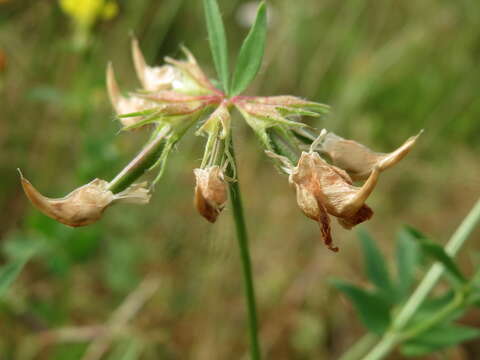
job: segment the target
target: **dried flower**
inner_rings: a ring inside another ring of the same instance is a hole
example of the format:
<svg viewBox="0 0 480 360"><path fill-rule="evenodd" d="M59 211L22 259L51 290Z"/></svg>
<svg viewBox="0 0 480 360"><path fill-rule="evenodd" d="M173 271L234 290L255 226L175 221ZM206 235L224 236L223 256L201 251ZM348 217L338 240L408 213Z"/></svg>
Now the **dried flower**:
<svg viewBox="0 0 480 360"><path fill-rule="evenodd" d="M198 168L193 170L196 178L196 184L194 202L199 213L210 222L214 223L220 213L223 209L227 200L227 185L224 179L224 175L222 169L218 166L213 166L203 169Z"/></svg>
<svg viewBox="0 0 480 360"><path fill-rule="evenodd" d="M417 139L423 131L421 131L415 136L410 137L404 144L394 151L390 153L378 153L371 150L365 146L355 141L344 139L331 132L325 136L318 150L323 153L327 154L331 159L333 164L347 171L350 176L354 181L367 179L373 170L374 166L378 165L380 172L396 164L407 155L415 144Z"/></svg>
<svg viewBox="0 0 480 360"><path fill-rule="evenodd" d="M343 227L348 229L371 218L374 212L364 203L377 183L379 172L379 167L375 166L368 179L362 187L354 186L350 177L345 171L327 163L316 152L303 152L297 166L291 170L289 181L296 186L298 204L305 215L319 223L325 244L332 250L337 252L338 248L332 246L332 239L328 214L337 217L339 222Z"/></svg>
<svg viewBox="0 0 480 360"><path fill-rule="evenodd" d="M66 225L76 227L88 225L99 220L107 207L117 202L125 202L141 204L149 203L150 195L145 183L135 184L132 185L122 192L115 194L108 190L108 182L100 179L96 179L85 185L73 191L65 197L56 199L48 198L39 193L27 179L20 173L22 185L25 193L33 205L46 215Z"/></svg>

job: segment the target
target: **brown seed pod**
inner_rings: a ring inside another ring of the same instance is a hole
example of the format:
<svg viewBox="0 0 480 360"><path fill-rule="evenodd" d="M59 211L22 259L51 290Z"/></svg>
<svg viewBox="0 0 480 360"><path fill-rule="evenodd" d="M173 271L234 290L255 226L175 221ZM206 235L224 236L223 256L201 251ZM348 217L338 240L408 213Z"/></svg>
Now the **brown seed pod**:
<svg viewBox="0 0 480 360"><path fill-rule="evenodd" d="M26 195L34 206L46 215L68 226L77 227L91 224L99 220L106 208L118 201L122 201L141 204L148 203L150 196L148 189L145 188L146 183L140 184L135 184L118 194L114 194L108 190L108 182L100 179L96 179L85 185L73 191L64 197L54 199L46 197L39 193L27 179L20 173L22 186Z"/></svg>
<svg viewBox="0 0 480 360"><path fill-rule="evenodd" d="M227 183L225 182L223 172L219 166L212 166L205 169L194 169L194 173L196 178L196 182L194 202L198 212L211 223L215 222L218 216L223 209L227 200L228 194Z"/></svg>

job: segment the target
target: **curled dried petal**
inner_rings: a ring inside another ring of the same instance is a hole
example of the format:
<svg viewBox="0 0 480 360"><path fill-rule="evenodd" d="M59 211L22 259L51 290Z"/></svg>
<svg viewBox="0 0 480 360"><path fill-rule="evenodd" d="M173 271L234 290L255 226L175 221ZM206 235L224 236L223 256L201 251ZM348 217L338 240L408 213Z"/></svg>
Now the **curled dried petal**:
<svg viewBox="0 0 480 360"><path fill-rule="evenodd" d="M186 54L187 60L178 60L168 57L164 58L166 62L173 65L180 70L194 81L197 85L196 91L205 93L218 92L218 91L210 81L198 64L194 56L186 47L182 47L182 51ZM183 88L187 88L187 86L178 83L177 87L180 92ZM184 78L184 82L188 81Z"/></svg>
<svg viewBox="0 0 480 360"><path fill-rule="evenodd" d="M127 98L121 95L114 73L112 64L110 62L107 67L106 79L108 94L113 107L117 115L129 114L153 109L158 105L150 101L141 97L133 96ZM120 119L121 123L126 127L134 125L143 118L140 116L134 116L130 117L124 117Z"/></svg>
<svg viewBox="0 0 480 360"><path fill-rule="evenodd" d="M154 67L148 66L140 49L137 38L132 38L132 55L135 69L138 77L144 89L148 91L172 90L174 82L181 79L182 75L178 69L170 65L158 66Z"/></svg>
<svg viewBox="0 0 480 360"><path fill-rule="evenodd" d="M194 199L195 205L199 213L210 222L214 223L220 213L223 209L227 200L227 183L225 182L223 172L219 166L212 166L205 169L194 169L194 172L196 179L195 198Z"/></svg>
<svg viewBox="0 0 480 360"><path fill-rule="evenodd" d="M378 180L379 170L376 166L362 188L354 186L348 174L343 170L329 164L320 157L318 153L310 152L303 152L297 165L290 173L290 182L296 186L298 205L307 216L321 224L322 235L326 244L332 249L328 218L328 214L337 217L341 225L348 229L371 218L373 211L364 203L373 190Z"/></svg>
<svg viewBox="0 0 480 360"><path fill-rule="evenodd" d="M422 132L414 136L410 137L404 144L394 151L390 153L378 153L371 150L365 146L355 141L342 138L333 133L328 133L325 137L319 149L320 152L325 153L332 159L333 164L347 171L354 181L367 179L375 166L379 166L380 172L396 164L408 154Z"/></svg>
<svg viewBox="0 0 480 360"><path fill-rule="evenodd" d="M122 201L132 203L143 204L148 203L150 196L148 189L145 188L146 183L140 184L135 184L118 194L114 194L108 190L108 182L100 179L96 179L85 185L73 191L65 197L54 199L46 197L41 194L35 189L31 183L20 174L22 186L26 195L34 206L46 215L68 226L76 227L88 225L99 220L106 208L116 202Z"/></svg>

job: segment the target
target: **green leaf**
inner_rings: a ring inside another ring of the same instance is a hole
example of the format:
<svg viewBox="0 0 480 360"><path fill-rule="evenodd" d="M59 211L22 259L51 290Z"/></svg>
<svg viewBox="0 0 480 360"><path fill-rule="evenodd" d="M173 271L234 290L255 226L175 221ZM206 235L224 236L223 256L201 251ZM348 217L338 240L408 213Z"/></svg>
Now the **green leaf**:
<svg viewBox="0 0 480 360"><path fill-rule="evenodd" d="M451 324L447 324L433 328L405 343L401 347L401 352L407 356L421 356L449 347L474 339L480 336L480 329L479 329Z"/></svg>
<svg viewBox="0 0 480 360"><path fill-rule="evenodd" d="M406 230L401 230L397 237L396 250L397 272L398 279L397 288L401 299L407 296L410 289L415 279L414 277L416 269L420 262L421 258L421 252L418 243L412 238L410 233Z"/></svg>
<svg viewBox="0 0 480 360"><path fill-rule="evenodd" d="M466 283L466 279L461 272L455 263L451 256L446 253L443 247L432 241L428 239L423 235L416 230L408 227L406 229L419 243L423 251L437 261L443 264L447 271L458 281L462 283Z"/></svg>
<svg viewBox="0 0 480 360"><path fill-rule="evenodd" d="M266 5L263 1L258 7L255 21L242 45L237 61L233 77L232 89L231 94L234 96L242 93L253 80L260 68L264 53L267 29Z"/></svg>
<svg viewBox="0 0 480 360"><path fill-rule="evenodd" d="M13 260L0 268L0 299L4 296L10 286L17 277L23 268L26 263L33 253L33 251L27 255L21 258Z"/></svg>
<svg viewBox="0 0 480 360"><path fill-rule="evenodd" d="M332 280L332 285L347 296L352 302L363 324L372 332L378 334L382 334L386 330L390 323L390 305L385 301L384 297L376 293L372 293L364 290L356 286L341 280Z"/></svg>
<svg viewBox="0 0 480 360"><path fill-rule="evenodd" d="M390 301L394 304L395 293L386 267L385 260L374 241L367 232L363 230L359 230L358 235L362 245L365 264L367 276L382 294Z"/></svg>
<svg viewBox="0 0 480 360"><path fill-rule="evenodd" d="M216 0L204 0L203 2L210 46L216 70L221 82L224 92L229 93L229 81L228 52L226 36L224 26L218 4Z"/></svg>
<svg viewBox="0 0 480 360"><path fill-rule="evenodd" d="M141 354L142 347L140 342L136 338L132 338L127 340L119 342L115 347L108 358L108 360L136 360L140 358Z"/></svg>

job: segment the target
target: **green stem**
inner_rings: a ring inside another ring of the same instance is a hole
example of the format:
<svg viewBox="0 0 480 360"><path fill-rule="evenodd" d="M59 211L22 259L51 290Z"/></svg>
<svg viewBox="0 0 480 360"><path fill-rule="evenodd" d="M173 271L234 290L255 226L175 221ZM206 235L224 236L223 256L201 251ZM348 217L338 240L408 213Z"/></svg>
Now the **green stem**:
<svg viewBox="0 0 480 360"><path fill-rule="evenodd" d="M366 354L373 346L378 341L378 336L370 333L367 333L344 353L338 360L357 360Z"/></svg>
<svg viewBox="0 0 480 360"><path fill-rule="evenodd" d="M444 266L439 263L435 263L430 269L415 291L405 304L393 321L391 329L387 332L377 345L364 357L364 360L376 360L383 359L401 340L401 332L405 327L442 276L445 270ZM455 256L473 231L480 219L480 198L470 212L452 236L445 247L445 251L451 256Z"/></svg>
<svg viewBox="0 0 480 360"><path fill-rule="evenodd" d="M261 354L258 336L258 326L256 304L255 295L248 242L248 237L240 191L238 181L230 182L229 190L232 206L233 215L242 264L246 300L247 304L249 324L250 346L251 360L261 360ZM235 163L232 163L229 169L229 176L233 177L235 173L238 174L238 171L234 171ZM233 161L235 162L235 158L233 146L230 140L230 153Z"/></svg>
<svg viewBox="0 0 480 360"><path fill-rule="evenodd" d="M412 328L404 332L401 336L403 341L413 338L421 334L435 326L443 321L454 312L462 306L464 305L465 298L463 293L457 293L452 301L448 304L442 309L431 317L425 321L420 323Z"/></svg>
<svg viewBox="0 0 480 360"><path fill-rule="evenodd" d="M141 176L152 166L156 163L163 149L164 139L169 130L169 127L165 127L159 131L159 132L153 140L146 145L138 154L108 185L108 189L114 193L121 192L133 183L137 179Z"/></svg>

